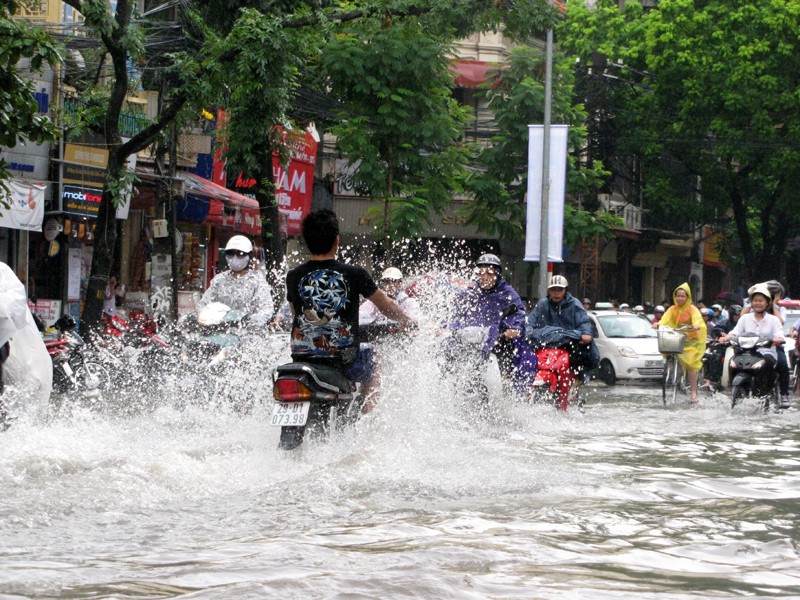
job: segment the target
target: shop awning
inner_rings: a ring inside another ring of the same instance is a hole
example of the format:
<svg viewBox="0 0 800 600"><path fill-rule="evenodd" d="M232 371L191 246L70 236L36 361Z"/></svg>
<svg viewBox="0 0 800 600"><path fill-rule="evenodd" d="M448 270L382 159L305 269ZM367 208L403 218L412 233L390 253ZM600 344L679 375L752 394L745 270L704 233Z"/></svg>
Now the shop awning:
<svg viewBox="0 0 800 600"><path fill-rule="evenodd" d="M257 201L253 199L228 189L189 172L180 175L184 182L184 192L181 199L176 204L176 220L186 222L205 223L251 235L260 235L261 231L260 209Z"/></svg>
<svg viewBox="0 0 800 600"><path fill-rule="evenodd" d="M496 64L477 60L455 59L451 61L451 68L454 72L454 81L456 86L467 88L476 88L487 80L487 73L492 70L496 70L501 67Z"/></svg>

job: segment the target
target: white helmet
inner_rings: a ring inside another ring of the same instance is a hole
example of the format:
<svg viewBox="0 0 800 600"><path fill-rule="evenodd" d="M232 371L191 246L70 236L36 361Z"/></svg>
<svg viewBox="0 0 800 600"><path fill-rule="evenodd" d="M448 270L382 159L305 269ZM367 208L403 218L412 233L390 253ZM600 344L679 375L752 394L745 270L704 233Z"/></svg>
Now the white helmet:
<svg viewBox="0 0 800 600"><path fill-rule="evenodd" d="M557 287L564 288L568 287L568 281L564 276L560 275L553 275L550 279L547 289L552 289L550 288Z"/></svg>
<svg viewBox="0 0 800 600"><path fill-rule="evenodd" d="M770 303L773 297L771 292L768 286L764 283L760 283L752 286L748 289L748 295L751 300L755 294L760 294L765 296Z"/></svg>
<svg viewBox="0 0 800 600"><path fill-rule="evenodd" d="M246 237L242 235L235 235L226 243L225 251L241 251L249 254L253 250L253 246L250 240Z"/></svg>
<svg viewBox="0 0 800 600"><path fill-rule="evenodd" d="M389 267L382 272L381 277L382 280L386 279L391 280L400 280L404 277L402 273L397 267Z"/></svg>
<svg viewBox="0 0 800 600"><path fill-rule="evenodd" d="M654 312L659 312L664 313L665 311L665 310L664 306L660 305L659 305L654 308Z"/></svg>
<svg viewBox="0 0 800 600"><path fill-rule="evenodd" d="M644 307L641 305L636 305L633 310L635 311L633 312L644 312Z"/></svg>

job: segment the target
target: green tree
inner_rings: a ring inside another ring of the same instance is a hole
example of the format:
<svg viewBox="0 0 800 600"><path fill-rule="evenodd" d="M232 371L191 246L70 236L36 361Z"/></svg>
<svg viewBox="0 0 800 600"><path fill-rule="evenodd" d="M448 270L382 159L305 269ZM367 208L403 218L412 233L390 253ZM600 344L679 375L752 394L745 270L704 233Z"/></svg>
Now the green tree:
<svg viewBox="0 0 800 600"><path fill-rule="evenodd" d="M117 235L113 211L130 179L124 168L127 157L163 138L167 131L195 118L202 107L222 106L232 116L227 131L229 165L262 182L269 180L271 157L276 145L275 124L288 123L293 90L308 73L307 65L321 61L322 40L329 40L332 32L356 20L404 23L404 18L424 16L425 29L438 36L472 31L514 11L513 28L526 29L525 15L541 10L545 0L521 0L498 3L494 0L361 0L356 2L335 0L284 0L277 2L235 0L235 17L224 11L231 8L220 0L178 3L180 29L159 27L156 21L159 11L153 9L146 18L133 19L135 0L117 0L113 14L107 0L64 0L84 16L89 39L97 41L100 76L81 93L88 109L79 115L81 129L100 135L110 154L96 227L95 249L81 325L85 330L97 326ZM158 117L124 143L119 134L119 116L131 87L129 64L145 65L143 81L158 81L163 97ZM437 203L442 196L441 189L455 181L449 174L461 156L423 141L418 150L436 155L425 170L439 169L445 182L431 182L427 190L415 185L413 193ZM384 120L371 123L375 128L386 127ZM444 122L436 126L445 131L450 125ZM416 204L412 214L422 214ZM110 69L102 69L107 57Z"/></svg>
<svg viewBox="0 0 800 600"><path fill-rule="evenodd" d="M614 76L635 91L613 109L625 126L618 128L619 150L638 154L644 159L644 206L654 213L685 215L698 223L713 222L727 226L752 280L780 276L788 242L800 224L795 195L800 183L800 146L797 141L800 130L800 51L800 2L795 0L776 2L749 2L661 0L656 10L644 11L639 3L629 2L622 11L613 0L600 0L592 11L579 1L568 3L568 17L559 33L562 45L588 62L593 52L604 53L616 68Z"/></svg>
<svg viewBox="0 0 800 600"><path fill-rule="evenodd" d="M21 67L24 61L33 71L40 72L45 63L56 65L61 59L59 47L44 30L31 26L23 20L12 18L23 3L13 0L0 0L0 147L12 147L20 140L40 143L54 139L55 130L48 116L40 114L34 95L33 83L23 76ZM6 182L10 176L7 170L0 165L0 209L8 206L7 200L9 192Z"/></svg>
<svg viewBox="0 0 800 600"><path fill-rule="evenodd" d="M523 239L525 235L528 155L528 124L542 124L544 116L544 54L540 49L526 46L519 46L512 49L507 62L492 73L484 87L489 109L493 112L498 131L477 157L477 169L470 177L468 185L475 198L469 208L468 222L475 224L482 230L506 239ZM567 194L576 199L598 185L607 174L600 163L585 164L583 159L587 135L585 124L586 114L583 105L574 99L574 76L572 66L563 55L555 53L553 64L552 123L569 124L568 143ZM583 231L583 227L573 227L581 223L593 223L592 227L586 230L588 235L595 235L598 224L602 229L607 220L595 218L585 210L574 208L565 213L565 231Z"/></svg>
<svg viewBox="0 0 800 600"><path fill-rule="evenodd" d="M420 235L430 222L430 214L442 211L454 194L460 191L460 182L466 172L467 152L460 141L467 115L451 95L452 75L449 68L450 40L438 38L424 31L417 19L400 22L359 24L351 33L338 35L325 46L320 65L332 91L343 101L345 107L340 115L341 123L333 127L338 147L355 170L354 178L379 204L367 211L368 218L374 218L384 238Z"/></svg>

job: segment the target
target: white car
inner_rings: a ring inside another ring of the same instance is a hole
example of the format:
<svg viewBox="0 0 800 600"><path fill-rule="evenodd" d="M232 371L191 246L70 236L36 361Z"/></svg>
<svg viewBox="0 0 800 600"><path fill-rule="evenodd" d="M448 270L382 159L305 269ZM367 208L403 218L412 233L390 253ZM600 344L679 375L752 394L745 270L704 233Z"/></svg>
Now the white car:
<svg viewBox="0 0 800 600"><path fill-rule="evenodd" d="M656 380L663 377L664 359L658 350L657 333L647 319L635 314L610 310L589 311L594 331L594 337L600 354L599 379L608 385L613 385L619 380Z"/></svg>

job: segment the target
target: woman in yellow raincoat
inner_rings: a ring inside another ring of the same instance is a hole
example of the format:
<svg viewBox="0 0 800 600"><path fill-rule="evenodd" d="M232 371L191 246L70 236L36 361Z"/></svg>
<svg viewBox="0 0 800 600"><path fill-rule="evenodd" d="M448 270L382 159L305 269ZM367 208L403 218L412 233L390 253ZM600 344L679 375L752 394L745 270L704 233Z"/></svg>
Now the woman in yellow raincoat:
<svg viewBox="0 0 800 600"><path fill-rule="evenodd" d="M682 283L673 292L673 305L669 307L660 320L658 325L665 325L674 328L682 327L688 325L692 326L693 330L686 331L687 338L683 353L679 355L679 359L687 371L687 375L691 388L691 403L697 403L698 374L702 367L702 359L706 346L706 326L699 309L692 304L691 290L688 283Z"/></svg>

